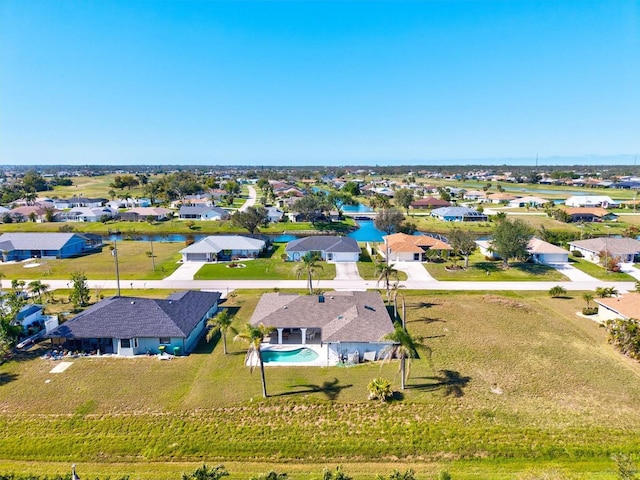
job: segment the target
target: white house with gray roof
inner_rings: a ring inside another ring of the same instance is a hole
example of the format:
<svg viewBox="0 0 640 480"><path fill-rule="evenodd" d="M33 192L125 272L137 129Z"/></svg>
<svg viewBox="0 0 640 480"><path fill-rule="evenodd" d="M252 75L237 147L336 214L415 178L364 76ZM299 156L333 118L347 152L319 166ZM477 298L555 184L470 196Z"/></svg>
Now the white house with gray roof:
<svg viewBox="0 0 640 480"><path fill-rule="evenodd" d="M183 262L210 262L222 260L231 260L237 258L255 258L266 249L266 242L260 239L238 235L212 235L206 237L195 243L181 250L182 258Z"/></svg>
<svg viewBox="0 0 640 480"><path fill-rule="evenodd" d="M609 256L618 258L620 262L626 263L635 261L640 258L640 240L629 238L600 237L590 239L573 241L568 243L571 251L579 251L585 259L595 263L600 263L600 254L604 252Z"/></svg>
<svg viewBox="0 0 640 480"><path fill-rule="evenodd" d="M285 248L285 252L288 256L289 260L297 261L307 253L314 254L319 258L333 263L342 262L358 262L361 250L356 240L350 237L338 236L308 236L289 242Z"/></svg>
<svg viewBox="0 0 640 480"><path fill-rule="evenodd" d="M272 346L263 345L267 348L304 345L313 348L326 348L325 352L326 364L336 363L338 359L358 352L359 358L375 359L379 357L382 350L392 343L381 338L394 331L393 323L379 293L366 291L336 291L318 295L304 295L281 293L267 293L262 295L250 320L250 324L256 326L260 324L274 328L274 332L268 341Z"/></svg>
<svg viewBox="0 0 640 480"><path fill-rule="evenodd" d="M194 349L205 330L206 321L216 313L221 294L217 292L190 291L175 292L165 299L114 296L101 301L49 332L46 337L51 338L53 344L62 346L70 350L77 350L124 356L133 356L141 354L166 352L176 354L189 353Z"/></svg>
<svg viewBox="0 0 640 480"><path fill-rule="evenodd" d="M190 220L220 220L228 218L230 215L228 211L222 208L214 206L198 205L194 206L186 205L179 208L179 219Z"/></svg>

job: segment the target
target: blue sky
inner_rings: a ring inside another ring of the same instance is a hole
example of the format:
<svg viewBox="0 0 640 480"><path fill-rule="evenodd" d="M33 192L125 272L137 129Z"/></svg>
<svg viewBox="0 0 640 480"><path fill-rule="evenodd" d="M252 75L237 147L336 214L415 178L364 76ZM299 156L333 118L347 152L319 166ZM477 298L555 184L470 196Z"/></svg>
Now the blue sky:
<svg viewBox="0 0 640 480"><path fill-rule="evenodd" d="M501 163L530 162L532 158L592 158L603 161L640 154L640 1L533 1L283 2L2 0L0 4L0 164L199 164L284 165L431 164L492 158Z"/></svg>

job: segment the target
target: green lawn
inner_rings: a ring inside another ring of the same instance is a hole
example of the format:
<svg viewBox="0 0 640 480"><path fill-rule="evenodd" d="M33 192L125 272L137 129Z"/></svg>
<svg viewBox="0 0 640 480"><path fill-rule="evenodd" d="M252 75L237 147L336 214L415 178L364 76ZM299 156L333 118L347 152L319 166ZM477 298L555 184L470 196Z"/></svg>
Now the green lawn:
<svg viewBox="0 0 640 480"><path fill-rule="evenodd" d="M446 269L454 264L450 261L439 263L423 263L424 267L436 280L449 281L568 281L567 277L556 270L548 266L534 263L510 262L510 268L503 270L501 261L486 261L478 251L470 256L469 267L465 270L456 270L450 271ZM458 261L457 266L463 266L465 261Z"/></svg>
<svg viewBox="0 0 640 480"><path fill-rule="evenodd" d="M0 447L0 466L8 471L56 472L73 462L97 467L89 476L134 472L136 478L178 478L172 472L189 471L199 463L225 463L237 479L274 468L292 473L294 479L317 479L323 466L342 465L359 480L410 466L430 479L445 468L457 479L486 478L560 478L542 475L554 470L575 472L575 478L616 478L609 456L615 452L636 452L640 441L640 364L616 353L605 341L605 332L594 322L574 315L584 305L580 293L568 299L550 299L545 292L439 292L421 293L405 292L408 309L408 328L413 334L425 336L432 350L431 360L414 360L407 390L388 405L366 400L366 384L377 375L391 379L397 389L396 364L338 368L266 367L269 400L260 399L260 374L251 375L243 363L243 346L230 342L230 355L222 355L220 343L202 343L196 353L167 362L145 357L132 359L79 358L62 374L48 373L55 363L37 358L37 352L26 354L0 366L0 429L4 435ZM235 325L239 327L251 317L258 296L241 293L226 302L236 315Z"/></svg>
<svg viewBox="0 0 640 480"><path fill-rule="evenodd" d="M246 279L259 280L293 280L297 279L294 269L297 263L282 260L282 256L285 251L286 244L282 243L273 243L274 249L267 258L260 258L253 260L239 261L234 263L245 266L243 267L230 268L230 263L208 264L204 265L193 278L196 280L206 280L225 279L242 280ZM334 279L336 275L335 265L324 262L318 262L316 269L317 278L322 279ZM306 273L298 278L301 279L306 279Z"/></svg>
<svg viewBox="0 0 640 480"><path fill-rule="evenodd" d="M635 278L625 273L619 272L608 272L601 266L583 259L574 257L570 257L571 265L593 277L601 280L631 282L636 282Z"/></svg>
<svg viewBox="0 0 640 480"><path fill-rule="evenodd" d="M46 283L46 279L68 279L73 272L79 271L84 272L89 279L115 279L116 275L115 266L115 259L108 245L99 252L74 258L60 260L52 259L38 260L39 266L32 268L24 268L25 263L0 263L0 270L7 280L16 279L39 279ZM154 280L163 278L169 275L179 266L178 261L181 257L179 253L180 249L184 248L184 244L169 242L153 242L153 249L155 264L155 272L150 255L151 247L150 242L132 241L123 241L117 243L120 278L124 280L143 279Z"/></svg>

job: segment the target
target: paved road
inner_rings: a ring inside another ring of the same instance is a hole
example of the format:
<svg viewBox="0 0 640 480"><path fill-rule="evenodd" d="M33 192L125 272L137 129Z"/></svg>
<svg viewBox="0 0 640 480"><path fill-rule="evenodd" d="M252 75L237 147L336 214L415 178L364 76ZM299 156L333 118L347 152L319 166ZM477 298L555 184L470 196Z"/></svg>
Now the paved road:
<svg viewBox="0 0 640 480"><path fill-rule="evenodd" d="M254 187L250 185L248 186L249 192L249 196L247 200L239 209L240 212L246 211L249 207L254 206L257 200L257 193Z"/></svg>
<svg viewBox="0 0 640 480"><path fill-rule="evenodd" d="M569 291L588 290L594 290L598 287L615 287L619 292L631 291L635 289L635 282L572 281L562 282L530 282L526 281L512 282L495 281L491 282L471 281L411 281L399 282L405 289L420 290L450 290L460 291L464 290L485 291L548 291L552 286L560 285ZM215 290L223 292L239 289L299 289L304 290L307 286L305 280L173 280L166 279L149 281L140 280L128 281L121 281L121 294L126 295L128 289L196 289ZM314 288L329 290L363 290L381 288L374 280L320 280L313 283ZM116 289L116 280L88 280L89 288ZM52 290L69 288L69 280L45 280Z"/></svg>

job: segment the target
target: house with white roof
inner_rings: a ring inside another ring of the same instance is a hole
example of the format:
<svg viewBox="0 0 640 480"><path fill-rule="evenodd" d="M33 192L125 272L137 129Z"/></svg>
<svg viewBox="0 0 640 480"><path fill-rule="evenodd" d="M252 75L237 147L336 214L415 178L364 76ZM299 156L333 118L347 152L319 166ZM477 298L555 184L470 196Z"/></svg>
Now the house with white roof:
<svg viewBox="0 0 640 480"><path fill-rule="evenodd" d="M260 239L238 235L212 235L206 237L195 243L181 250L182 258L182 262L210 262L243 258L256 258L266 249L266 242Z"/></svg>
<svg viewBox="0 0 640 480"><path fill-rule="evenodd" d="M616 208L620 206L620 202L616 201L605 195L576 195L569 197L565 202L566 207L593 207L612 208Z"/></svg>
<svg viewBox="0 0 640 480"><path fill-rule="evenodd" d="M222 208L214 206L199 205L195 206L186 205L179 208L179 218L183 220L221 220L229 217L230 216L228 211Z"/></svg>
<svg viewBox="0 0 640 480"><path fill-rule="evenodd" d="M57 213L55 216L55 221L68 222L97 222L101 221L105 218L111 219L117 217L119 214L117 210L107 207L75 207L70 210Z"/></svg>

